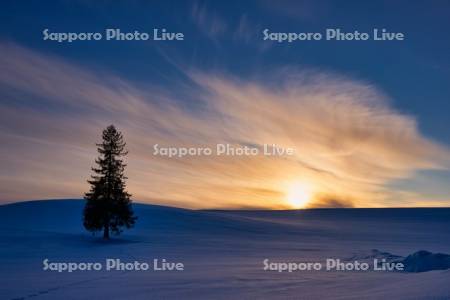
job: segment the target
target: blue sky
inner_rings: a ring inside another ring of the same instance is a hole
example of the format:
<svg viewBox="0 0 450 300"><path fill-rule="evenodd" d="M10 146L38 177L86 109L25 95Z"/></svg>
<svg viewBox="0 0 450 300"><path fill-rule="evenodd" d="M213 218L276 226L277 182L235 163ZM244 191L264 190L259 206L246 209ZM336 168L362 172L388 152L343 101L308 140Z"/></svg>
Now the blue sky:
<svg viewBox="0 0 450 300"><path fill-rule="evenodd" d="M419 118L421 129L434 137L450 142L450 136L447 132L450 88L450 59L448 55L450 44L446 31L450 26L449 10L450 4L446 1L372 1L366 4L359 1L348 1L341 3L330 1L282 1L276 5L266 1L228 2L230 3L179 1L152 3L144 1L95 2L83 1L32 1L26 5L16 1L2 2L0 34L3 40L12 40L31 48L59 55L89 66L106 67L133 80L160 80L164 77L176 76L177 71L160 53L165 52L183 63L198 68L218 68L244 75L272 66L283 65L304 66L334 71L373 82L394 99L394 106ZM267 27L274 31L322 31L326 28L341 28L348 31L370 31L375 27L406 33L406 40L401 42L348 42L330 41L275 45L263 46L261 30ZM61 44L42 41L42 31L44 27L56 32L70 32L98 31L116 27L124 30L150 31L153 27L185 32L186 39L185 43L132 42L128 43L110 42ZM193 13L195 5L208 14L206 25L199 25ZM235 38L242 19L249 28L249 37ZM208 35L208 24L218 22L223 28L217 33Z"/></svg>
<svg viewBox="0 0 450 300"><path fill-rule="evenodd" d="M281 87L271 74L279 72L286 75L309 72L323 74L373 87L395 113L407 116L417 124L418 132L428 140L448 149L450 142L448 113L450 109L450 42L448 38L450 6L449 1L275 1L172 1L157 2L137 1L31 1L27 3L15 1L4 1L1 5L0 41L28 51L23 56L45 55L46 59L62 61L95 74L121 78L136 87L146 89L150 86L169 94L181 106L193 109L203 104L196 92L188 93L174 86L199 85L198 81L192 78L192 72L223 75L242 82L255 81L276 89ZM183 32L186 39L182 42L133 41L129 42L107 41L60 43L42 40L42 31L45 27L54 32L101 32L106 28L119 28L123 31L137 30L151 32L153 28L165 28L170 31ZM370 32L375 28L385 28L390 31L405 33L405 41L308 41L280 44L262 40L262 31L265 27L277 32L322 32L327 28L340 28L344 31ZM450 176L446 166L440 170L419 167L410 169L411 174L397 177L377 183L389 189L402 189L443 201L450 200L450 191L447 186ZM37 112L70 114L74 112L70 106L48 103L45 94L19 98L25 92L2 83L0 92L5 106L31 108ZM7 130L17 131L11 124ZM2 197L12 197L14 191ZM12 198L21 199L26 195ZM19 166L11 166L15 171Z"/></svg>

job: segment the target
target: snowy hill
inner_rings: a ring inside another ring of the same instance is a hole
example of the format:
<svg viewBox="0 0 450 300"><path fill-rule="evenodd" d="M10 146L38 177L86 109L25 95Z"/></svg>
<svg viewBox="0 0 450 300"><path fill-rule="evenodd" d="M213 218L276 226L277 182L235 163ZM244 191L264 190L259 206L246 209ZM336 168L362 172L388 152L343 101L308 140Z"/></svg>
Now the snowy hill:
<svg viewBox="0 0 450 300"><path fill-rule="evenodd" d="M81 218L84 202L80 200L49 200L24 202L0 206L0 275L3 281L0 290L0 299L99 299L127 299L192 298L196 299L263 298L283 299L293 297L312 299L376 299L385 298L408 299L413 296L419 299L450 298L450 270L438 270L422 273L357 271L347 272L321 271L287 272L265 271L263 261L267 259L278 262L312 262L335 258L345 261L358 260L402 258L421 250L450 254L450 209L327 209L292 211L198 211L153 205L135 204L134 209L139 218L135 228L106 243L83 230ZM140 261L151 262L155 259L184 263L184 271L96 271L58 272L43 270L43 259L53 262L102 262L108 258L116 258L127 262ZM407 259L424 257L436 265L436 257L420 252ZM417 263L422 267L423 260Z"/></svg>

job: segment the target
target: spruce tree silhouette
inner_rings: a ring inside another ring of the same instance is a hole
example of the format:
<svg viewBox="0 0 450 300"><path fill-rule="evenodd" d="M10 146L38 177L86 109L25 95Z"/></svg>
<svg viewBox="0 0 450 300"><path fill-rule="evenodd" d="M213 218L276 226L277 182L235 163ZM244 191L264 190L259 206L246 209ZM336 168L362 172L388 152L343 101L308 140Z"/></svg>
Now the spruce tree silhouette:
<svg viewBox="0 0 450 300"><path fill-rule="evenodd" d="M124 170L126 166L121 158L129 153L125 149L126 144L123 140L122 134L111 124L103 132L102 136L103 140L101 144L97 144L100 155L95 161L98 167L91 169L95 173L88 181L91 185L90 191L85 194L86 206L85 204L83 220L84 226L88 231L94 232L103 230L103 239L109 239L110 235L110 231L115 234L120 234L122 227L130 228L134 225L136 218L134 215L131 205L130 195L126 190Z"/></svg>

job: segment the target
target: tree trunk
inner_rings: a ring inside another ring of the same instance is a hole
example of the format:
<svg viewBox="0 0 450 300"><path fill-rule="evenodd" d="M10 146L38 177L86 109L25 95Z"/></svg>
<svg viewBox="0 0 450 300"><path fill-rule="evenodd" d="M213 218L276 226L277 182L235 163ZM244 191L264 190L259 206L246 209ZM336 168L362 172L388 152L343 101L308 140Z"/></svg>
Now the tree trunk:
<svg viewBox="0 0 450 300"><path fill-rule="evenodd" d="M103 238L106 240L110 239L109 238L109 224L104 226Z"/></svg>

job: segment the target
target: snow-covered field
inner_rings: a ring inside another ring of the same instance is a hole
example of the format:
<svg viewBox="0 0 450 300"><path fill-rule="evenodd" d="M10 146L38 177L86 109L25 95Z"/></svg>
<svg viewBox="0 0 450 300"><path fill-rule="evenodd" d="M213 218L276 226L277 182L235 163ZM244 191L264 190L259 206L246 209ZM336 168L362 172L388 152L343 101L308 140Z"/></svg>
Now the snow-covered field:
<svg viewBox="0 0 450 300"><path fill-rule="evenodd" d="M250 299L450 299L450 270L436 270L422 273L370 271L300 271L290 272L265 271L263 261L267 259L272 262L323 262L328 258L338 258L343 261L370 260L374 257L389 258L388 252L395 255L406 256L419 250L427 250L431 252L450 253L450 209L344 209L288 211L195 211L166 207L136 204L135 210L139 218L135 228L108 242L103 242L100 237L93 237L82 228L81 213L84 203L78 199L29 202L0 206L0 299ZM153 259L184 263L184 271L88 271L62 272L43 270L43 261L46 257L51 262L104 262L108 258L117 258L125 262L141 261L153 264Z"/></svg>

